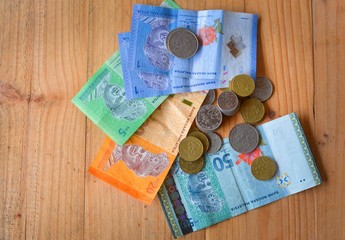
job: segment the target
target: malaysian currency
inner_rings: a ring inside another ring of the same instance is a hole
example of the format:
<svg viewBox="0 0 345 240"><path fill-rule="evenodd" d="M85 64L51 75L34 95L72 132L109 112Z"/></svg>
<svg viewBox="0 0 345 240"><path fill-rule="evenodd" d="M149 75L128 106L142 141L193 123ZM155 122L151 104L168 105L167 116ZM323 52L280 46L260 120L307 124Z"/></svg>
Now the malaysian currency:
<svg viewBox="0 0 345 240"><path fill-rule="evenodd" d="M224 139L220 151L213 153L205 153L204 166L197 174L188 174L184 172L178 158L175 162L167 176L162 187L159 191L159 198L171 230L175 238L204 228L280 199L315 186L321 183L321 179L296 113L292 113L257 127L262 140L255 150L249 153L239 153L232 148L227 138Z"/></svg>
<svg viewBox="0 0 345 240"><path fill-rule="evenodd" d="M119 145L107 138L102 146L90 168L89 172L99 178L125 192L146 204L151 204L171 166L178 153L181 140L185 138L198 110L203 102L206 95L205 93L195 92L197 93L186 93L169 96L162 104L146 121L128 141L123 146ZM203 152L203 147L200 141L200 156Z"/></svg>
<svg viewBox="0 0 345 240"><path fill-rule="evenodd" d="M240 107L240 102L236 94L230 91L223 91L219 96L217 100L217 105L221 112L226 116L233 116L239 111Z"/></svg>
<svg viewBox="0 0 345 240"><path fill-rule="evenodd" d="M245 73L255 78L256 72L257 14L238 13L220 10L190 11L192 10L172 9L143 5L134 5L132 19L131 31L128 35L119 34L119 44L127 46L127 68L128 74L124 74L126 98L130 99L157 96L175 93L196 91L226 87L234 75Z"/></svg>
<svg viewBox="0 0 345 240"><path fill-rule="evenodd" d="M250 96L257 99L261 101L265 101L269 98L270 98L273 92L273 86L270 80L265 77L257 77L255 83L255 88L253 92Z"/></svg>
<svg viewBox="0 0 345 240"><path fill-rule="evenodd" d="M162 96L150 98L134 100L125 100L125 93L124 84L122 76L121 61L119 52L117 52L112 55L90 79L80 91L71 101L102 130L114 141L121 145L123 145L165 99L168 96Z"/></svg>

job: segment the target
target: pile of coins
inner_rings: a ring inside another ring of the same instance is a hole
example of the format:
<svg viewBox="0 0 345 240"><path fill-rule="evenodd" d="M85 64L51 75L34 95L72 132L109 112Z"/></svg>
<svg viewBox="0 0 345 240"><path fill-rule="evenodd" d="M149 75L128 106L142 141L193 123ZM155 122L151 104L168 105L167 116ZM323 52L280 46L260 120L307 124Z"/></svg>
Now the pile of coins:
<svg viewBox="0 0 345 240"><path fill-rule="evenodd" d="M200 131L193 131L180 143L180 166L182 170L189 174L194 174L201 171L204 160L202 154L206 152L211 146L216 146L209 152L217 152L220 148L222 144L221 138L214 132L221 126L223 120L223 116L233 116L239 111L245 123L235 125L229 134L229 143L234 150L240 153L249 153L256 149L260 141L259 133L253 125L257 124L264 118L265 112L265 108L262 102L267 100L273 94L273 86L271 81L264 77L258 77L255 82L249 75L241 74L234 77L230 83L229 90L222 92L218 97L217 102L217 106L212 105L215 99L215 90L210 90L197 114L195 122L197 127ZM254 160L251 166L252 175L259 180L267 180L272 178L276 171L275 161L267 157L262 156ZM211 139L212 144L209 144L210 141L206 141L207 137ZM192 158L189 156L199 153Z"/></svg>
<svg viewBox="0 0 345 240"><path fill-rule="evenodd" d="M198 130L194 129L189 132L186 138L182 140L179 146L179 153L180 157L179 162L181 169L185 172L189 174L195 174L199 172L203 168L204 164L204 159L203 155L207 152L210 153L218 152L221 147L222 143L221 137L217 134L212 132L208 134L206 134Z"/></svg>

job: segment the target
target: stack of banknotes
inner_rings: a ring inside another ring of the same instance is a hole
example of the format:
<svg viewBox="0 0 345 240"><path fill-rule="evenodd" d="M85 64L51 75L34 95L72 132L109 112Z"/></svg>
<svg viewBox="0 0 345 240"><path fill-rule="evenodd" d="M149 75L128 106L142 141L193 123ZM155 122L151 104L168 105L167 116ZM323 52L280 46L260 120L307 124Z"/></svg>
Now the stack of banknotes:
<svg viewBox="0 0 345 240"><path fill-rule="evenodd" d="M222 146L219 150L205 155L205 163L202 171L196 174L187 174L180 169L178 153L180 142L186 137L197 114L205 99L208 90L229 87L229 81L238 74L246 74L256 79L257 15L219 10L209 10L199 11L183 10L172 0L164 0L161 6L134 5L130 32L118 34L120 51L114 53L89 80L71 101L108 136L105 140L89 170L91 174L125 192L146 204L151 204L158 193L164 211L174 236L178 237L203 228L321 183L320 177L296 114L293 113L257 127L261 137L260 146L251 153L241 154L232 149L227 138L223 139ZM193 57L186 59L179 58L170 54L166 41L168 34L176 28L183 28L195 33L201 44ZM258 156L267 156L275 159L278 165L275 177L268 181L259 181L247 172L253 159Z"/></svg>

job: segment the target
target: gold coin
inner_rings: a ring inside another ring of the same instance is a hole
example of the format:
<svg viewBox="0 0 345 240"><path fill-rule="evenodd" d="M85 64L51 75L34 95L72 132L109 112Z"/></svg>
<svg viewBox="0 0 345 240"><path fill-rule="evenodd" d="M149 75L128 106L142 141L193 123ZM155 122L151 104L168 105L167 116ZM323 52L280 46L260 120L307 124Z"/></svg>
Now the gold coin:
<svg viewBox="0 0 345 240"><path fill-rule="evenodd" d="M251 165L251 172L252 174L256 179L264 181L267 180L271 179L275 174L276 170L276 165L274 161L270 158L264 156L260 156L253 161Z"/></svg>
<svg viewBox="0 0 345 240"><path fill-rule="evenodd" d="M235 76L231 81L230 85L230 89L234 92L239 96L242 97L246 97L253 93L253 92L255 88L255 83L253 79L248 75L244 74L242 74Z"/></svg>
<svg viewBox="0 0 345 240"><path fill-rule="evenodd" d="M195 161L187 161L183 159L180 156L179 163L180 167L185 173L190 174L195 174L201 171L204 165L204 159L202 155L200 158Z"/></svg>
<svg viewBox="0 0 345 240"><path fill-rule="evenodd" d="M242 104L240 108L240 112L242 117L246 123L253 124L257 123L263 119L265 112L265 108L262 102L254 98L250 98L250 99L245 100Z"/></svg>
<svg viewBox="0 0 345 240"><path fill-rule="evenodd" d="M201 141L203 145L204 150L203 154L204 153L208 150L209 146L209 140L207 136L203 133L199 131L193 131L188 134L188 136L192 136L197 138Z"/></svg>
<svg viewBox="0 0 345 240"><path fill-rule="evenodd" d="M188 134L192 132L198 131L200 130L196 127L195 126L191 127L188 133Z"/></svg>
<svg viewBox="0 0 345 240"><path fill-rule="evenodd" d="M204 150L203 149L203 145L201 141L197 138L192 136L188 136L182 140L179 146L179 153L182 158L187 161L194 161L198 159L202 156Z"/></svg>

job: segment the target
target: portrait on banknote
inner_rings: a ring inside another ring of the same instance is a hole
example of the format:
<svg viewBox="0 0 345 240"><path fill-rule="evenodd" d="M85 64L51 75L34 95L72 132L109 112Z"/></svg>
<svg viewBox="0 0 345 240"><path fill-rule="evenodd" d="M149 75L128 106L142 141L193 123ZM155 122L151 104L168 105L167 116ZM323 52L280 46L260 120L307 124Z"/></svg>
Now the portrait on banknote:
<svg viewBox="0 0 345 240"><path fill-rule="evenodd" d="M141 177L151 176L156 177L158 176L168 167L169 163L168 157L166 153L154 154L137 145L132 144L128 145L123 146L117 145L112 152L108 162L107 163L104 170L107 170L119 161L123 161L129 169L133 171L137 175Z"/></svg>

